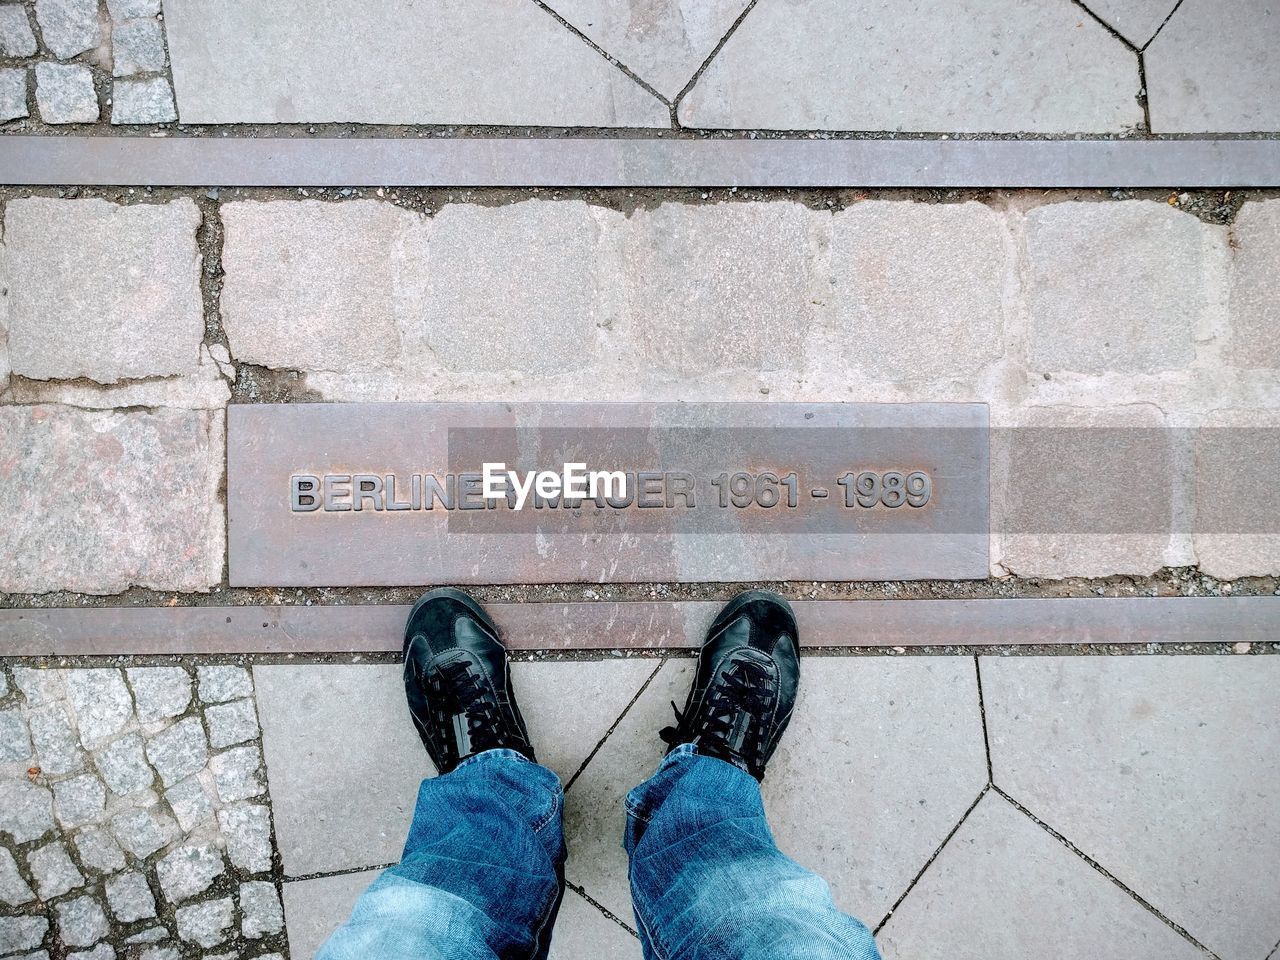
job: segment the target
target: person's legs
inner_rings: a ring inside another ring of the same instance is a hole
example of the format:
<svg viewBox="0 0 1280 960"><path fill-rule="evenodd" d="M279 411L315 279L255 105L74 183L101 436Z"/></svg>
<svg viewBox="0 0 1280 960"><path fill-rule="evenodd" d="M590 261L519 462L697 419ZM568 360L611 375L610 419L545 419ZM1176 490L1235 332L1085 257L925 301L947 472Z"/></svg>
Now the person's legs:
<svg viewBox="0 0 1280 960"><path fill-rule="evenodd" d="M773 595L754 593L736 598L718 617L703 648L693 688L676 727L662 732L672 748L655 775L628 795L625 846L629 856L634 910L646 957L659 960L879 960L873 937L864 924L836 909L825 881L779 852L765 818L758 781L790 717L799 678L798 637L789 605Z"/></svg>
<svg viewBox="0 0 1280 960"><path fill-rule="evenodd" d="M562 893L565 852L562 824L563 793L555 773L537 764L511 690L506 657L494 626L475 601L457 591L435 591L419 601L410 617L405 637L405 685L413 720L441 776L423 781L401 863L388 869L362 894L349 921L335 932L317 954L318 960L539 960L545 958Z"/></svg>

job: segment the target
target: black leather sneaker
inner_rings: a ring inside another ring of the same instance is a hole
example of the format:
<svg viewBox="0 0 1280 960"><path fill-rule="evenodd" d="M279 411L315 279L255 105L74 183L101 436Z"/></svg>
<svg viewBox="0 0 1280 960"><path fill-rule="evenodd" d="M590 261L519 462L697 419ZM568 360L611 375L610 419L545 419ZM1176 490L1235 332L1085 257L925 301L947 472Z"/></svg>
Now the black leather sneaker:
<svg viewBox="0 0 1280 960"><path fill-rule="evenodd" d="M476 600L458 589L442 588L425 593L415 604L407 621L404 645L404 679L410 712L421 738L440 774L448 773L467 757L494 748L510 748L534 760L534 751L512 691L507 653L499 638L497 628Z"/></svg>
<svg viewBox="0 0 1280 960"><path fill-rule="evenodd" d="M760 780L790 718L796 701L799 678L798 632L791 606L781 597L769 591L748 591L734 598L718 615L699 654L696 677L683 711L675 707L677 725L663 729L659 736L672 747L692 742L699 753L726 760Z"/></svg>

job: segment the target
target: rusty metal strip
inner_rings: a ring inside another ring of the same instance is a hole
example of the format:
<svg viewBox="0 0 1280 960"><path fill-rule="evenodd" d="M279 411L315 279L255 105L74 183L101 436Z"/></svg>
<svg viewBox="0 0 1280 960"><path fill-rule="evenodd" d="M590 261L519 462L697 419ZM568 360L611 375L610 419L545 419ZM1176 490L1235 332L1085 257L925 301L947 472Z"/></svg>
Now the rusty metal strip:
<svg viewBox="0 0 1280 960"><path fill-rule="evenodd" d="M902 647L945 646L1275 642L1280 636L1280 597L1235 597L1227 598L1144 598L795 601L803 644L812 647ZM355 606L159 607L0 610L0 655L26 657L187 654L318 654L398 652L407 605L359 605ZM496 603L486 605L513 650L623 649L683 649L697 646L720 603L701 601Z"/></svg>
<svg viewBox="0 0 1280 960"><path fill-rule="evenodd" d="M1280 141L1269 139L1154 140L728 139L587 138L352 139L0 136L0 183L18 185L291 186L610 187L1202 187L1280 187Z"/></svg>

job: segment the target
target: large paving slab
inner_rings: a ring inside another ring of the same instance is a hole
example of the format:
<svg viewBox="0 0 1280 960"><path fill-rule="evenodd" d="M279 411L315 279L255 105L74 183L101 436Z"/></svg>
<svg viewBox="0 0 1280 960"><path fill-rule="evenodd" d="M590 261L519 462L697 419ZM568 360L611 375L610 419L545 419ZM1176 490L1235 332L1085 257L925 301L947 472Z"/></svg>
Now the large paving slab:
<svg viewBox="0 0 1280 960"><path fill-rule="evenodd" d="M285 874L293 876L382 865L399 859L422 779L435 774L408 715L399 665L288 666L255 667L276 831ZM658 666L650 659L513 664L513 678L539 759L568 781Z"/></svg>
<svg viewBox="0 0 1280 960"><path fill-rule="evenodd" d="M1280 300L1275 293L1275 277L1280 274L1280 200L1273 199L1244 205L1231 227L1232 253L1230 276L1230 318L1231 322L1229 358L1233 365L1241 368L1268 371L1280 370L1280 336L1275 335L1280 326Z"/></svg>
<svg viewBox="0 0 1280 960"><path fill-rule="evenodd" d="M378 871L365 871L284 883L283 898L291 957L297 960L309 960L334 929L347 919L359 896L378 875ZM639 940L571 890L566 890L556 922L549 960L640 960Z"/></svg>
<svg viewBox="0 0 1280 960"><path fill-rule="evenodd" d="M975 0L897 4L887 16L884 5L874 0L804 0L785 2L759 2L681 102L678 116L686 127L737 128L1048 133L1121 131L1141 124L1137 57L1100 25L1073 5L1040 3L994 5Z"/></svg>
<svg viewBox="0 0 1280 960"><path fill-rule="evenodd" d="M477 0L473 2L386 0L372 7L329 0L287 0L254 10L233 0L169 0L164 11L179 117L184 123L299 123L341 121L393 124L462 124L667 127L670 122L668 108L536 5L518 0Z"/></svg>
<svg viewBox="0 0 1280 960"><path fill-rule="evenodd" d="M107 595L135 585L161 590L203 591L222 580L225 515L219 494L223 470L223 415L221 411L84 411L62 406L0 406L0 513L8 518L0 528L0 591L42 593L60 589Z"/></svg>
<svg viewBox="0 0 1280 960"><path fill-rule="evenodd" d="M1265 957L1280 935L1280 880L1272 867L1280 858L1280 826L1273 815L1280 788L1280 759L1273 720L1280 708L1280 659L1244 657L983 658L981 664L995 783L1217 955L1230 960Z"/></svg>
<svg viewBox="0 0 1280 960"><path fill-rule="evenodd" d="M556 0L551 6L562 16L666 97L673 101L746 7L746 0L645 0L624 4L609 3L605 0Z"/></svg>
<svg viewBox="0 0 1280 960"><path fill-rule="evenodd" d="M1243 0L1225 5L1213 0L1185 0L1145 52L1145 66L1152 130L1156 133L1242 133L1280 130L1280 101L1273 94L1280 85L1280 62L1274 54L1280 42L1280 10L1272 0Z"/></svg>
<svg viewBox="0 0 1280 960"><path fill-rule="evenodd" d="M1252 575L1280 575L1280 494L1274 481L1276 464L1280 462L1280 410L1220 410L1206 417L1196 434L1195 525L1194 548L1201 571L1225 580Z"/></svg>
<svg viewBox="0 0 1280 960"><path fill-rule="evenodd" d="M195 373L204 329L199 281L199 257L195 235L202 216L193 202L185 198L162 204L118 205L97 199L64 200L36 197L9 201L4 215L4 256L9 287L9 353L14 372L35 379L69 379L87 377L106 384L126 379Z"/></svg>
<svg viewBox="0 0 1280 960"><path fill-rule="evenodd" d="M1028 957L1121 956L1135 960L1191 960L1205 955L995 792L985 796L877 936L885 960L907 960L938 955L939 945L945 945L945 955L956 960L1023 960Z"/></svg>
<svg viewBox="0 0 1280 960"><path fill-rule="evenodd" d="M791 726L771 764L763 789L771 823L783 851L827 878L838 905L873 926L882 918L975 799L987 780L975 672L968 658L878 660L811 657L804 660L801 698ZM624 820L622 802L625 793L652 773L666 749L656 732L671 722L671 701L683 702L693 669L691 660L671 660L623 719L566 795L566 821L570 850L568 878L617 916L632 921L625 855L620 846Z"/></svg>

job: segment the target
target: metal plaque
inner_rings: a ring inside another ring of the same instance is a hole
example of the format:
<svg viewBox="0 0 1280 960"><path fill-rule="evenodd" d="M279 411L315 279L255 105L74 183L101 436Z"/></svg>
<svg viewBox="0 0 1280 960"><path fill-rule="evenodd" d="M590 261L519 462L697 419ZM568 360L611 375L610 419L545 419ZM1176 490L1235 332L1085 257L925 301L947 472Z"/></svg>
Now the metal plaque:
<svg viewBox="0 0 1280 960"><path fill-rule="evenodd" d="M233 405L228 414L229 577L232 586L383 586L440 583L501 583L910 579L979 579L988 576L988 410L981 404L376 403Z"/></svg>

